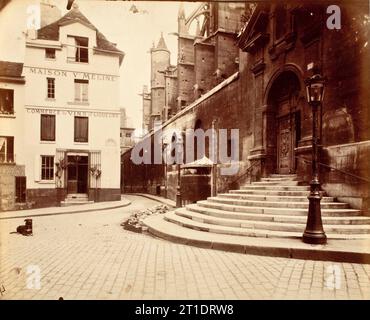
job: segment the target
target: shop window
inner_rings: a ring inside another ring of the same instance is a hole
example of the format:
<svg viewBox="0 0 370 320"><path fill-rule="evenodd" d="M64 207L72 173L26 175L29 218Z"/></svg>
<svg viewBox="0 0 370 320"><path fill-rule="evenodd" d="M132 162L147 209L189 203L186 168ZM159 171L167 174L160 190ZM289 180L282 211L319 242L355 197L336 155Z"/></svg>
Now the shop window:
<svg viewBox="0 0 370 320"><path fill-rule="evenodd" d="M6 89L0 89L0 114L14 114L14 90Z"/></svg>
<svg viewBox="0 0 370 320"><path fill-rule="evenodd" d="M77 142L88 142L88 117L75 117L74 130L74 141Z"/></svg>
<svg viewBox="0 0 370 320"><path fill-rule="evenodd" d="M55 124L56 118L55 120L55 115L41 115L41 141L55 141Z"/></svg>
<svg viewBox="0 0 370 320"><path fill-rule="evenodd" d="M14 161L14 137L4 136L0 136L0 163L13 163Z"/></svg>
<svg viewBox="0 0 370 320"><path fill-rule="evenodd" d="M41 156L42 163L41 168L41 179L44 180L53 180L54 178L54 156Z"/></svg>

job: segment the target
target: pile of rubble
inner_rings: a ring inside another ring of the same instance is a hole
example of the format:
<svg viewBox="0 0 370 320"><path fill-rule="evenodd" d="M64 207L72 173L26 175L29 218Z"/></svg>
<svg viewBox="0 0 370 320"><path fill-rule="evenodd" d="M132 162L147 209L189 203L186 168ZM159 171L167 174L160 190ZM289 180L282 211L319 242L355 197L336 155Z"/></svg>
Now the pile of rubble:
<svg viewBox="0 0 370 320"><path fill-rule="evenodd" d="M135 212L126 220L122 223L121 224L125 230L128 230L140 233L147 230L147 229L143 224L143 220L149 216L154 215L163 214L170 210L170 208L166 205L158 205L154 207L142 210Z"/></svg>

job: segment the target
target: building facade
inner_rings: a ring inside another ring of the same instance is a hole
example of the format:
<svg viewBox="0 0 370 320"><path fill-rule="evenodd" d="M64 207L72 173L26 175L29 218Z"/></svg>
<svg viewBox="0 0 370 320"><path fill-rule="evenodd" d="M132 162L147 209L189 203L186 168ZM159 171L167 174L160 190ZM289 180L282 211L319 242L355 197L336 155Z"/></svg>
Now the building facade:
<svg viewBox="0 0 370 320"><path fill-rule="evenodd" d="M120 118L119 95L119 70L124 54L99 31L80 11L76 4L67 14L33 32L29 32L26 43L23 71L22 75L25 79L24 92L24 100L22 109L23 119L16 119L19 123L13 128L22 128L23 133L15 133L15 141L23 139L19 152L26 179L26 202L35 207L59 205L70 198L81 197L87 201L103 201L120 200Z"/></svg>
<svg viewBox="0 0 370 320"><path fill-rule="evenodd" d="M220 168L228 164L217 163L217 190L222 192L251 180L256 180L274 173L296 173L301 181L309 183L311 175L312 113L306 99L305 79L313 74L310 66L317 68L327 79L325 95L320 114L320 176L322 187L328 194L348 203L353 207L367 210L369 206L369 170L368 161L370 149L369 107L369 51L368 40L370 24L368 18L369 5L365 0L355 4L340 3L341 28L332 30L327 25L327 4L287 2L281 4L273 2L254 5L246 3L244 9L239 7L239 16L242 22L240 30L232 35L234 43L222 31L233 21L230 31L237 27L236 19L229 19L236 8L232 3L221 3L215 6L200 7L201 13L205 7L209 23L202 29L209 30L209 35L200 33L195 43L178 34L184 48L179 50L179 59L185 61L182 74L178 63L178 91L184 106L179 108L174 116L162 125L163 130L170 129L182 130L200 128L207 130L214 125L216 129L239 129L239 169L236 175L220 176ZM137 183L137 187L144 186L150 192L155 189L153 184L166 186L168 197L175 199L177 183L176 166L168 166L167 170L157 170L153 176ZM180 10L179 29L183 34L187 19ZM211 46L204 45L211 36L220 38L213 41ZM222 32L215 33L214 22ZM202 67L202 59L210 61ZM191 97L191 86L196 94ZM205 91L196 93L199 88Z"/></svg>
<svg viewBox="0 0 370 320"><path fill-rule="evenodd" d="M0 61L0 157L0 210L7 210L15 208L20 208L25 205L26 199L25 157L23 152L24 140L24 130L23 126L24 120L25 79L22 75L23 68L23 64L19 63L4 61Z"/></svg>

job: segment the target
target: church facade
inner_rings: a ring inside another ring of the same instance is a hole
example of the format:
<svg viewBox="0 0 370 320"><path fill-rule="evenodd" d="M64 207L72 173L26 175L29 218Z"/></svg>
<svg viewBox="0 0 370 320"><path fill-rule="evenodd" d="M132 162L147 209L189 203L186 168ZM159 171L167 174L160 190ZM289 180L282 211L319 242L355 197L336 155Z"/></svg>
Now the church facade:
<svg viewBox="0 0 370 320"><path fill-rule="evenodd" d="M301 181L309 183L311 174L312 112L306 99L305 80L312 75L312 66L319 69L322 75L327 78L323 103L319 113L320 175L323 189L329 194L349 203L356 208L369 208L369 170L368 161L370 148L369 111L369 48L367 40L369 32L368 5L365 1L356 4L344 3L340 5L341 28L332 30L327 25L327 5L292 2L248 4L216 3L203 4L187 19L181 8L178 15L179 29L178 35L179 53L177 65L168 67L164 75L171 70L177 82L176 96L170 100L177 102L169 107L162 103L163 110L171 110L170 116L161 118L163 131L170 128L182 131L196 128L209 129L213 126L217 129L239 129L239 172L233 176L220 176L220 168L225 164L217 163L217 190L224 191L249 181L275 173L285 174L296 173ZM150 192L159 191L158 186L165 186L167 197L175 199L177 183L176 166L168 165L165 170L148 168L146 172L154 172L151 176L147 175L138 187L144 188ZM205 15L204 23L193 36L185 34L187 23L199 15ZM154 136L152 132L147 138Z"/></svg>

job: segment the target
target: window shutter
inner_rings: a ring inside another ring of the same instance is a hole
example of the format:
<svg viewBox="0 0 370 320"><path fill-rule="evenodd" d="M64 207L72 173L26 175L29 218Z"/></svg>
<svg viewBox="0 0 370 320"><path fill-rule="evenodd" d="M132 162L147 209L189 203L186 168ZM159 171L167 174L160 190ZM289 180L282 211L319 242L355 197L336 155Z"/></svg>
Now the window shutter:
<svg viewBox="0 0 370 320"><path fill-rule="evenodd" d="M77 49L76 44L74 37L67 37L67 60L71 61L75 61L76 53Z"/></svg>
<svg viewBox="0 0 370 320"><path fill-rule="evenodd" d="M80 96L81 84L79 82L75 82L75 101L80 101Z"/></svg>
<svg viewBox="0 0 370 320"><path fill-rule="evenodd" d="M82 101L88 101L88 83L85 83L81 84L82 88Z"/></svg>
<svg viewBox="0 0 370 320"><path fill-rule="evenodd" d="M34 161L34 180L36 181L40 181L41 167L41 157L38 155L36 155Z"/></svg>

